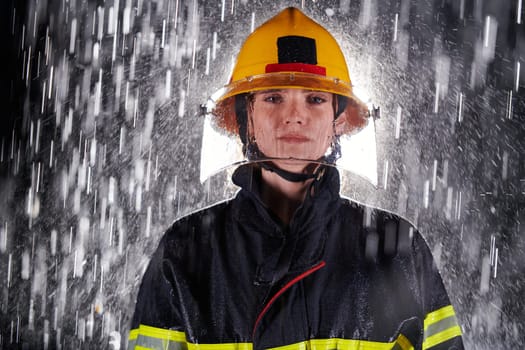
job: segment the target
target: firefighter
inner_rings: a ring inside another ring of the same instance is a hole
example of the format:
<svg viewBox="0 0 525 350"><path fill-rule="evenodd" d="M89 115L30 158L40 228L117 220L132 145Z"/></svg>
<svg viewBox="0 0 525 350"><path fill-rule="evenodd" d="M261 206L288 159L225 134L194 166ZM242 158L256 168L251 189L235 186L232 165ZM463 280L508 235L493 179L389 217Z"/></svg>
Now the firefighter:
<svg viewBox="0 0 525 350"><path fill-rule="evenodd" d="M178 220L165 233L146 270L139 292L129 338L129 348L177 349L463 349L460 326L428 247L418 231L407 221L393 214L361 205L339 197L339 172L333 165L342 152L337 140L342 134L355 133L366 125L369 114L365 105L354 95L344 56L336 41L327 30L295 8L287 8L255 30L242 46L230 81L217 101L213 113L216 128L241 139L248 162L235 170L232 179L241 189L234 198Z"/></svg>

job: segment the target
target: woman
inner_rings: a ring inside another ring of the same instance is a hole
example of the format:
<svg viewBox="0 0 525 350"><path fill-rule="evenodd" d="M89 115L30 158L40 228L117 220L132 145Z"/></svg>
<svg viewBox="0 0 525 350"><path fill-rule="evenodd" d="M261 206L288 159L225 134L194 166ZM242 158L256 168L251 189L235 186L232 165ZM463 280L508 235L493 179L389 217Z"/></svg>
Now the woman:
<svg viewBox="0 0 525 350"><path fill-rule="evenodd" d="M333 166L339 154L338 136L357 131L367 123L367 108L353 95L344 57L335 40L324 28L294 8L288 8L264 24L249 36L241 49L231 80L213 111L217 127L241 138L249 164L237 168L232 181L242 189L235 198L188 216L174 223L161 240L142 281L130 335L130 347L154 348L251 349L278 348L289 349L462 349L461 331L428 247L417 231L406 221L392 214L362 206L339 197L339 174Z"/></svg>

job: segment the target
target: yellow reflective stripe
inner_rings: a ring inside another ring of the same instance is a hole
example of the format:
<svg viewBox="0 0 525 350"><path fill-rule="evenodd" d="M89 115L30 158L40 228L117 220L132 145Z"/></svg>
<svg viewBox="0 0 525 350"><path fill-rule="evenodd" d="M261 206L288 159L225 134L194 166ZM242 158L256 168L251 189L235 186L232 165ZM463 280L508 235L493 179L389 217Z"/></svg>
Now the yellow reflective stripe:
<svg viewBox="0 0 525 350"><path fill-rule="evenodd" d="M427 314L424 321L424 334L423 349L428 349L455 337L462 335L453 307L449 305Z"/></svg>
<svg viewBox="0 0 525 350"><path fill-rule="evenodd" d="M445 318L452 316L456 316L453 308L452 305L448 305L430 313L426 315L424 322L425 328L426 330L428 326L440 321Z"/></svg>
<svg viewBox="0 0 525 350"><path fill-rule="evenodd" d="M140 325L138 329L131 330L128 340L128 349L142 350L161 349L172 349L176 350L180 349L197 350L217 350L221 349L228 350L252 350L252 343L229 343L207 344L195 344L187 342L186 337L184 332L160 328L144 325Z"/></svg>
<svg viewBox="0 0 525 350"><path fill-rule="evenodd" d="M144 325L140 325L138 329L134 329L130 331L129 338L128 349L142 350L161 349L215 350L252 350L253 346L252 343L229 343L207 344L194 344L186 341L186 337L184 332L153 327ZM338 338L322 339L314 339L274 348L272 350L393 350L412 350L414 349L410 341L401 333L395 341L386 343L373 341L345 339Z"/></svg>
<svg viewBox="0 0 525 350"><path fill-rule="evenodd" d="M219 349L230 350L252 350L252 343L230 343L208 344L196 344L188 343L188 349L203 350L215 350Z"/></svg>
<svg viewBox="0 0 525 350"><path fill-rule="evenodd" d="M402 334L400 334L395 343L403 350L414 350L414 348L408 338L407 338Z"/></svg>
<svg viewBox="0 0 525 350"><path fill-rule="evenodd" d="M136 339L138 335L138 329L135 329L131 330L129 335L128 340L136 340Z"/></svg>
<svg viewBox="0 0 525 350"><path fill-rule="evenodd" d="M144 336L157 338L165 340L171 340L181 342L186 342L186 337L184 332L154 327L140 324L137 335L142 335Z"/></svg>
<svg viewBox="0 0 525 350"><path fill-rule="evenodd" d="M324 339L314 339L288 345L277 347L269 350L390 350L394 349L405 350L414 350L413 346L407 338L401 334L394 342L387 342L389 343L371 341L347 339L336 338Z"/></svg>

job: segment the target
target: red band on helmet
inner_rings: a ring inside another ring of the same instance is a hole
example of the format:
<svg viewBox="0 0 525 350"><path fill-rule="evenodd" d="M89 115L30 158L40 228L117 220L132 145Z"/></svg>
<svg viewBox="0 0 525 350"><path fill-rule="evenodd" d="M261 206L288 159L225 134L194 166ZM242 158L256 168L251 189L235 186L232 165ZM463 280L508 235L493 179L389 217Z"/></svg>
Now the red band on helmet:
<svg viewBox="0 0 525 350"><path fill-rule="evenodd" d="M300 63L277 63L271 64L266 65L265 70L266 73L285 72L303 72L310 73L318 75L326 76L326 68L324 67L310 64Z"/></svg>

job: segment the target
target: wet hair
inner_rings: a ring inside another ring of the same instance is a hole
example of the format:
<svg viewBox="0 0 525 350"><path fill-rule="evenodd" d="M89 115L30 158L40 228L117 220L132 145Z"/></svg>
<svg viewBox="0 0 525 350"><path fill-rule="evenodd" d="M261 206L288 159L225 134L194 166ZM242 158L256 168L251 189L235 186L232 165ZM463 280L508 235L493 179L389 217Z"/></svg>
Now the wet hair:
<svg viewBox="0 0 525 350"><path fill-rule="evenodd" d="M249 103L248 99L250 94L246 93L240 94L235 96L235 111L236 119L238 127L238 133L240 138L244 148L248 142L247 138L248 132L247 128L248 110Z"/></svg>

